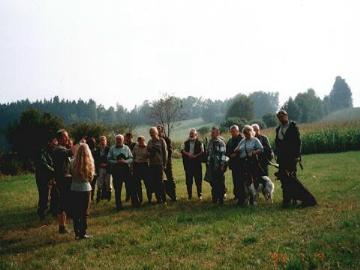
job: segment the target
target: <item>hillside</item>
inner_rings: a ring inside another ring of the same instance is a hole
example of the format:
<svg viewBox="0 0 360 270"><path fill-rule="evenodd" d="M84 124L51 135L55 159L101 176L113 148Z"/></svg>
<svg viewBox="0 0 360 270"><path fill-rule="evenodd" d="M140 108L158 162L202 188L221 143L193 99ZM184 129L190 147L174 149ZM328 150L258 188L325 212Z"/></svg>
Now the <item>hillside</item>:
<svg viewBox="0 0 360 270"><path fill-rule="evenodd" d="M189 130L192 128L196 128L198 129L204 126L208 126L210 127L214 124L212 123L206 122L201 118L195 118L197 119L192 119L188 120L180 121L175 124L175 127L172 134L171 133L171 138L173 141L180 142L184 140L188 137ZM137 135L144 135L148 140L149 138L149 130L150 126L144 126L144 125L135 128L134 133Z"/></svg>

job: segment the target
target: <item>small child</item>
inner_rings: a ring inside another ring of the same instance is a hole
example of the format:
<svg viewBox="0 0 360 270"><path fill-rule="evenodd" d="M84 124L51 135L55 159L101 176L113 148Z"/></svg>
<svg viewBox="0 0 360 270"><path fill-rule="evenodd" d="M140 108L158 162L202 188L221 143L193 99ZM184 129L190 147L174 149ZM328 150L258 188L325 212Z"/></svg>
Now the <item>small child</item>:
<svg viewBox="0 0 360 270"><path fill-rule="evenodd" d="M89 214L89 208L92 188L90 184L93 178L95 173L95 169L94 160L91 152L88 145L85 143L80 143L75 155L74 159L71 164L72 180L71 188L72 196L72 211L73 223L75 235L75 239L86 239L91 237L86 234L87 226L87 218Z"/></svg>

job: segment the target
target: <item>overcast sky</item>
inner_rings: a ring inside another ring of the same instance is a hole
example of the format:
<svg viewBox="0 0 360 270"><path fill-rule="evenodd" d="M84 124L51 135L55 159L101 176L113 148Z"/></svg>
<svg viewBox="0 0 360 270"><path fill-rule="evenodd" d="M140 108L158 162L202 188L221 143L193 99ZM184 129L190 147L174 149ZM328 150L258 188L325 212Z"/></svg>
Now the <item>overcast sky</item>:
<svg viewBox="0 0 360 270"><path fill-rule="evenodd" d="M90 98L107 106L114 105L118 102L129 109L147 99L152 100L167 92L180 96L192 95L215 99L226 99L240 92L247 94L256 90L279 91L281 102L311 87L322 97L330 91L337 75L344 77L352 89L355 106L360 106L360 2L356 0L253 0L249 1L201 0L154 1L150 0L109 1L43 0L0 0L0 103L28 98L32 100L52 97L56 95L67 99Z"/></svg>

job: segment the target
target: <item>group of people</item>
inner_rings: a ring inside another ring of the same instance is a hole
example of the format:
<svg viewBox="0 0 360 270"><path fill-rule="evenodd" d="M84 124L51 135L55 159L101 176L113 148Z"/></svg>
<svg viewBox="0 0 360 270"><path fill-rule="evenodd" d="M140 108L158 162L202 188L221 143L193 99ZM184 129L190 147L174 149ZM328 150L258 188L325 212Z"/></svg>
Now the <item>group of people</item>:
<svg viewBox="0 0 360 270"><path fill-rule="evenodd" d="M103 199L110 201L114 189L116 210L123 210L122 193L123 185L126 191L125 200L130 201L134 207L138 207L144 202L142 184L144 184L148 203L152 204L152 193L159 204L166 203L167 197L176 202L176 188L172 168L172 141L166 136L162 125L149 129L150 139L146 144L145 136L139 136L136 143L132 141L132 134L128 133L124 136L120 134L115 136L115 145L109 147L106 136L100 136L98 146L94 138L84 138L77 144L73 144L66 130L58 130L56 138L50 140L46 148L42 149L36 162L36 181L39 193L38 214L42 220L45 216L50 196L50 211L57 216L59 224L59 234L67 233L66 222L67 216L72 217L76 240L89 238L87 231L87 220L91 200L98 202ZM247 125L240 131L238 126L234 125L230 127L231 138L227 142L221 137L219 128L213 126L210 140L206 143L201 142L195 129L190 129L189 138L184 142L181 152L184 166L188 200L192 199L192 189L194 181L198 199L202 201L202 185L203 179L211 184L212 202L223 204L227 190L225 186L225 171L229 168L232 173L234 198L240 206L256 203L256 197L249 191L250 187L257 187L264 184L262 179L269 174L268 167L275 153L279 168L277 175L281 182L283 193L283 206L287 207L292 203L302 202L302 206L311 206L316 204L316 200L306 189L297 178L296 173L297 164L300 160L301 141L299 131L295 123L289 120L286 112L282 110L276 114L281 124L276 128L275 151L272 151L268 138L261 134L260 128L257 124ZM207 164L204 176L202 163Z"/></svg>

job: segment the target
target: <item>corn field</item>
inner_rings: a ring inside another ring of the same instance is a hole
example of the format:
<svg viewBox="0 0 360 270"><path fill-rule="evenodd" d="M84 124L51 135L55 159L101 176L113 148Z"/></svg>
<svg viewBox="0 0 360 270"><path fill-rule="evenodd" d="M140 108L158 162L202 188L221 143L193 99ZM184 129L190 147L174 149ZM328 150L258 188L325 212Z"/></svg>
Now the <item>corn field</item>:
<svg viewBox="0 0 360 270"><path fill-rule="evenodd" d="M325 153L329 153L342 152L354 150L360 150L360 121L350 121L346 122L320 122L308 124L298 124L301 135L302 143L302 154ZM274 147L275 133L275 128L263 129L262 133L268 137L272 147ZM180 152L183 142L177 141L173 141L174 155L175 158L181 158ZM227 141L230 137L230 133L225 133L221 136ZM209 133L205 136L209 139ZM205 137L200 138L204 141Z"/></svg>
<svg viewBox="0 0 360 270"><path fill-rule="evenodd" d="M343 152L353 150L360 150L360 121L356 121L354 122L336 122L304 124L300 124L299 126L302 142L302 154L322 153ZM274 145L275 133L275 129L267 129L262 132L268 136L273 147Z"/></svg>

